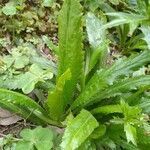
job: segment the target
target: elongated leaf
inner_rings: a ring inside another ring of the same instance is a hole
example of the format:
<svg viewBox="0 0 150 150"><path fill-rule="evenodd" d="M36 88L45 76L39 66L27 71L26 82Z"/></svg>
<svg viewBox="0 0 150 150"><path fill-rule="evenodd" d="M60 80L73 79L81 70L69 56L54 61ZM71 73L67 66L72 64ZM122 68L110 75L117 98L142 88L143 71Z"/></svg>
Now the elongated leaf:
<svg viewBox="0 0 150 150"><path fill-rule="evenodd" d="M65 0L61 12L60 10L59 20L58 18L59 30L59 61L58 78L69 68L71 71L72 76L71 80L67 82L65 86L64 95L65 95L63 99L67 105L69 102L73 94L74 88L75 90L76 85L80 78L82 74L83 70L83 61L82 42L82 26L81 17L82 19L81 7L78 0Z"/></svg>
<svg viewBox="0 0 150 150"><path fill-rule="evenodd" d="M114 85L110 86L104 90L104 91L100 93L96 96L95 95L95 100L96 98L98 102L99 101L103 99L113 97L119 95L123 94L121 93L126 93L130 91L130 90L134 90L139 88L143 86L150 86L150 76L148 75L144 75L146 76L143 76L127 79L121 81L117 81L119 82L115 84Z"/></svg>
<svg viewBox="0 0 150 150"><path fill-rule="evenodd" d="M99 70L91 79L88 83L84 90L75 101L72 106L72 109L74 109L77 107L81 107L85 106L90 103L91 103L97 98L103 98L96 95L100 94L104 94L103 93L102 91L106 88L111 85L113 85L114 81L120 77L126 76L128 75L142 66L150 61L150 55L149 51L146 51L144 52L138 56L134 57L132 56L126 59L121 60L116 62L113 66L107 69L103 70ZM108 95L103 95L104 97ZM145 77L148 78L150 77Z"/></svg>
<svg viewBox="0 0 150 150"><path fill-rule="evenodd" d="M104 114L117 113L121 113L122 111L120 105L106 105L108 106L103 106L96 108L91 111L92 114L103 113Z"/></svg>
<svg viewBox="0 0 150 150"><path fill-rule="evenodd" d="M62 149L67 150L74 150L78 148L88 137L94 130L94 129L98 127L98 123L94 117L90 114L91 113L85 110L82 110L78 116L72 120L69 124L66 129L63 137L63 141L61 145Z"/></svg>
<svg viewBox="0 0 150 150"><path fill-rule="evenodd" d="M45 124L47 123L52 124L56 124L57 126L57 123L53 121L48 118L46 111L39 105L33 100L26 96L18 93L16 92L11 91L3 89L0 89L0 107L5 108L19 115L20 115L26 119L29 119L34 122L40 124Z"/></svg>
<svg viewBox="0 0 150 150"><path fill-rule="evenodd" d="M48 98L46 102L47 112L48 110L49 114L52 119L56 120L60 119L62 114L63 114L64 110L64 103L63 98L64 86L66 82L67 81L71 79L71 74L70 70L67 70L65 73L60 76L56 84L56 87L54 91L50 92L49 93Z"/></svg>
<svg viewBox="0 0 150 150"><path fill-rule="evenodd" d="M144 76L142 76L128 79L121 81L117 81L119 82L115 84L111 86L110 86L103 91L102 91L94 97L96 98L94 99L90 102L88 103L92 103L92 104L100 101L106 98L114 97L118 95L122 95L120 94L128 92L131 90L134 90L139 88L143 86L150 85L150 76L148 75Z"/></svg>
<svg viewBox="0 0 150 150"><path fill-rule="evenodd" d="M106 42L106 35L105 30L101 30L101 28L104 23L104 22L101 18L101 20L98 18L92 13L88 13L88 14L86 18L86 26L89 42L90 43L92 48L92 52L90 61L89 66L89 73L93 67L94 67L98 60L100 61L100 67L106 66L105 65L105 64L108 52L108 42Z"/></svg>
<svg viewBox="0 0 150 150"><path fill-rule="evenodd" d="M144 38L143 38L146 42L148 46L149 50L150 48L150 27L148 26L145 26L141 27L141 29L144 35Z"/></svg>
<svg viewBox="0 0 150 150"><path fill-rule="evenodd" d="M112 13L107 13L107 15L112 17L116 17L116 19L114 19L106 24L101 28L102 30L110 28L124 24L133 24L133 23L137 24L141 22L142 21L147 19L147 17L141 15L135 14L126 13L122 12L114 12Z"/></svg>
<svg viewBox="0 0 150 150"><path fill-rule="evenodd" d="M87 17L86 18L86 28L88 36L89 42L90 43L92 47L96 48L99 47L102 42L105 38L105 30L101 30L102 24L103 26L103 21L98 18L92 13L88 13Z"/></svg>

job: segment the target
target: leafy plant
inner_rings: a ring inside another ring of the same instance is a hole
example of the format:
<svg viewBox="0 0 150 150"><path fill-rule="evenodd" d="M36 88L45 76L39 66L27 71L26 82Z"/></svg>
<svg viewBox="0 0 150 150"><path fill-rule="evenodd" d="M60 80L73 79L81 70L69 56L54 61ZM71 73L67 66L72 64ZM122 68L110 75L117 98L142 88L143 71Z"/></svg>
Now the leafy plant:
<svg viewBox="0 0 150 150"><path fill-rule="evenodd" d="M78 116L69 122L64 134L63 139L63 141L61 145L62 149L67 149L65 150L73 149L77 149L94 130L94 129L98 127L98 123L94 117L87 111L86 110L82 110ZM78 128L79 127L81 128Z"/></svg>
<svg viewBox="0 0 150 150"><path fill-rule="evenodd" d="M33 49L32 45L26 44L22 45L24 46L19 46L16 48L12 49L12 53L11 51L10 55L4 55L1 60L2 62L0 66L1 67L0 76L1 77L0 82L0 87L11 89L22 89L23 92L27 94L33 91L34 88L37 83L52 79L53 75L53 73L57 73L55 71L55 66L53 62L49 61L45 58L40 57L36 51L31 49L32 47Z"/></svg>
<svg viewBox="0 0 150 150"><path fill-rule="evenodd" d="M150 53L148 49L143 48L144 51L127 57L120 58L111 65L107 65L108 55L109 41L106 36L106 29L119 25L128 24L131 28L133 21L133 17L136 17L135 21L140 24L143 21L147 19L147 16L122 12L122 13L111 13L107 14L118 18L105 24L106 20L104 16L101 20L97 19L95 15L91 13L88 13L86 20L87 33L91 50L88 56L88 48L84 54L83 47L83 37L82 8L78 0L65 0L59 15L58 23L59 29L59 44L58 49L51 43L49 45L57 49L58 59L58 70L56 76L56 83L53 90L49 90L47 99L42 106L30 98L22 94L3 89L0 89L0 103L1 107L8 109L37 124L49 124L61 127L66 127L62 140L61 149L67 150L84 149L103 149L107 148L114 149L136 149L150 145L149 141L145 143L139 140L141 135L145 137L149 138L149 119L143 117L147 115L143 108L142 104L149 105L149 101L145 101L147 97L144 92L149 92L150 80L150 76L144 72L143 76L139 73L135 74L136 71L149 64L150 60ZM38 68L36 64L32 64L29 72L24 74L25 81L21 82L22 88L25 93L27 93L33 89L36 83L46 77L52 78L52 73L48 74L42 69ZM36 135L33 131L26 130L21 133L24 141L28 146L33 148L33 144L38 150L39 144L29 141L30 137L25 134ZM22 62L22 64L16 65L16 54L15 56L15 61L12 54L13 63L9 63L19 69L26 66L27 62ZM30 86L24 82L32 75L32 83L30 79ZM120 1L110 1L111 4L118 6ZM148 38L145 38L146 42L148 42ZM19 145L24 146L21 142ZM90 19L93 21L91 25ZM98 34L94 32L99 31Z"/></svg>
<svg viewBox="0 0 150 150"><path fill-rule="evenodd" d="M43 149L48 150L52 149L54 140L54 133L51 129L47 128L43 128L39 126L32 130L30 129L23 129L20 133L20 137L22 138L15 138L11 136L13 135L8 135L5 137L1 139L1 145L0 143L1 148L5 150L8 149L16 149L14 150L27 149L34 150L36 148L37 150L41 150Z"/></svg>
<svg viewBox="0 0 150 150"><path fill-rule="evenodd" d="M20 135L22 138L23 139L18 142L17 143L15 149L18 150L23 149L27 149L25 148L33 150L35 147L37 150L41 150L43 149L48 150L52 149L53 145L53 133L50 129L46 128L38 127L33 130L27 129L22 130L20 134Z"/></svg>

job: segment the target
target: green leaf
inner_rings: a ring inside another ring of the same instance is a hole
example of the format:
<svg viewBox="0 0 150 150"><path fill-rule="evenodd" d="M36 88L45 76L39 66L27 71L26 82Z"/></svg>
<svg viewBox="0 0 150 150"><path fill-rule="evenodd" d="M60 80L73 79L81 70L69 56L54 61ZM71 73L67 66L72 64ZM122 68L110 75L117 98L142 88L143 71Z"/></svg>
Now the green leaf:
<svg viewBox="0 0 150 150"><path fill-rule="evenodd" d="M148 46L149 50L150 48L150 27L148 26L143 26L139 29L141 29L144 35L144 38L143 38L146 42Z"/></svg>
<svg viewBox="0 0 150 150"><path fill-rule="evenodd" d="M147 18L147 17L140 15L132 13L116 12L112 12L114 13L107 13L107 15L112 17L116 17L116 18L109 22L103 25L101 29L102 30L110 28L124 24L131 24L135 23L136 25L140 23L142 21L146 20Z"/></svg>
<svg viewBox="0 0 150 150"><path fill-rule="evenodd" d="M127 141L130 142L130 141L135 145L137 145L137 137L136 128L133 126L135 125L139 127L141 127L141 111L139 107L137 106L129 106L127 102L126 104L122 99L120 105L120 110L118 111L122 112L122 113L124 117L119 118L115 118L111 121L114 123L124 124L124 130L126 134Z"/></svg>
<svg viewBox="0 0 150 150"><path fill-rule="evenodd" d="M14 89L22 89L23 92L27 94L31 92L34 88L37 82L38 83L39 82L43 84L48 84L44 81L46 81L51 79L53 75L52 73L56 74L56 64L55 64L50 60L46 59L46 58L39 55L36 51L33 45L27 44L27 43L20 46L18 46L12 49L9 55L4 55L1 60L2 60L2 66L0 70L1 73L0 78L0 86L1 88Z"/></svg>
<svg viewBox="0 0 150 150"><path fill-rule="evenodd" d="M15 2L10 2L6 3L6 5L2 8L2 12L6 15L15 15L17 10L16 11L16 7L14 3Z"/></svg>
<svg viewBox="0 0 150 150"><path fill-rule="evenodd" d="M18 85L21 85L18 87L21 87L23 92L26 94L30 93L34 88L35 86L39 81L44 82L44 78L45 80L50 79L52 79L53 75L53 73L49 70L44 70L37 65L35 64L34 64L30 67L29 71L24 74L23 74L19 76Z"/></svg>
<svg viewBox="0 0 150 150"><path fill-rule="evenodd" d="M42 4L44 7L51 7L54 1L55 0L44 0Z"/></svg>
<svg viewBox="0 0 150 150"><path fill-rule="evenodd" d="M72 121L74 118L73 114L72 113L71 111L67 117L66 117L64 122L62 122L66 125L69 125Z"/></svg>
<svg viewBox="0 0 150 150"><path fill-rule="evenodd" d="M99 63L100 67L98 68L106 68L107 64L107 60L108 56L107 58L109 49L108 47L109 43L108 41L103 41L100 46L96 49L94 49L92 54L91 57L89 67L89 71L91 71L91 69L95 66L98 61L99 61Z"/></svg>
<svg viewBox="0 0 150 150"><path fill-rule="evenodd" d="M27 54L21 54L23 53L19 52L19 49L15 48L14 48L11 53L12 57L14 60L13 59L14 63L14 67L17 69L21 69L25 67L25 66L29 64L29 56L25 55Z"/></svg>
<svg viewBox="0 0 150 150"><path fill-rule="evenodd" d="M140 118L141 109L139 107L133 106L132 107L128 105L128 104L123 101L122 100L120 106L119 104L115 105L108 105L99 107L92 110L91 111L92 114L95 114L100 113L105 115L113 113L120 113L124 115L124 118L125 122L129 122L133 121L132 124L134 121L134 119L136 119Z"/></svg>
<svg viewBox="0 0 150 150"><path fill-rule="evenodd" d="M103 25L103 21L99 19L92 13L88 13L86 19L86 27L89 41L92 47L96 48L100 46L100 45L103 41L105 38L105 30L101 30L101 26Z"/></svg>
<svg viewBox="0 0 150 150"><path fill-rule="evenodd" d="M82 20L82 15L81 6L78 0L65 0L59 15L58 21L59 29L59 34L58 32L59 38L59 60L58 75L57 79L69 68L72 76L70 81L67 82L64 88L64 94L63 100L65 103L65 105L71 102L71 99L72 97L77 84L80 80L83 73L83 63L84 57L83 59L82 42L82 23L81 18Z"/></svg>
<svg viewBox="0 0 150 150"><path fill-rule="evenodd" d="M130 123L128 122L132 123L132 126L135 122L135 120L139 120L141 116L141 109L137 106L129 106L127 102L126 104L122 99L120 104L123 115L124 115L124 120L126 124L126 122Z"/></svg>
<svg viewBox="0 0 150 150"><path fill-rule="evenodd" d="M69 150L74 150L78 148L90 135L94 130L94 129L98 127L98 123L94 117L87 111L86 110L82 110L79 115L72 120L72 121L67 127L64 134L62 143L61 145L62 149Z"/></svg>
<svg viewBox="0 0 150 150"><path fill-rule="evenodd" d="M107 106L102 106L94 109L90 112L93 114L101 113L104 114L117 113L122 113L122 111L120 105L105 105Z"/></svg>
<svg viewBox="0 0 150 150"><path fill-rule="evenodd" d="M102 92L101 92L95 96L95 102L101 101L103 99L109 98L111 97L120 96L124 93L128 93L129 91L134 90L140 88L144 86L149 86L150 84L150 80L149 82L150 76L148 75L144 76L143 76L132 78L127 79L123 80L117 82L119 83L113 84L115 85L110 86L107 88ZM133 100L135 100L134 98ZM93 102L94 104L94 101Z"/></svg>
<svg viewBox="0 0 150 150"><path fill-rule="evenodd" d="M28 119L37 124L45 124L49 123L50 124L54 124L58 125L59 124L53 121L48 117L47 113L40 105L30 98L22 94L15 92L3 89L0 89L0 107L7 109L21 116L26 119Z"/></svg>
<svg viewBox="0 0 150 150"><path fill-rule="evenodd" d="M21 148L24 149L24 148L29 150L31 150L29 149L34 150L34 148L35 146L37 150L50 150L52 148L53 144L52 139L53 141L53 133L50 129L46 128L38 127L33 130L29 129L25 129L21 131L20 135L23 139L23 141L18 142L16 145L16 150L20 150Z"/></svg>
<svg viewBox="0 0 150 150"><path fill-rule="evenodd" d="M103 136L106 132L106 126L102 124L100 124L98 128L96 128L90 136L91 138L96 139L97 139Z"/></svg>
<svg viewBox="0 0 150 150"><path fill-rule="evenodd" d="M22 150L26 149L30 150L34 150L33 147L32 143L27 142L23 141L21 141L17 143L15 147L15 150L21 150L22 148Z"/></svg>
<svg viewBox="0 0 150 150"><path fill-rule="evenodd" d="M11 67L9 66L13 65L15 69L21 69L25 67L25 66L29 64L30 60L29 61L29 56L18 51L20 50L22 50L18 48L20 47L16 48L12 49L11 55L7 55L3 57L3 61L6 63L7 67Z"/></svg>
<svg viewBox="0 0 150 150"><path fill-rule="evenodd" d="M122 78L131 74L136 70L149 62L150 55L149 51L146 51L137 56L130 56L129 58L120 60L115 63L114 64L113 66L107 69L102 69L98 71L95 74L90 80L83 91L75 101L72 106L72 109L74 109L78 107L81 107L89 105L89 103L92 103L97 100L98 101L99 101L104 98L109 96L105 93L109 93L108 92L109 87L104 93L104 89L105 89L111 85L113 85L116 79ZM142 80L140 77L140 79L136 81L136 79L132 81L132 78L129 82L128 81L129 85L124 87L129 90L132 87L136 88L135 87L134 85L130 85L130 82L138 83L138 87L141 83L141 85L146 84L146 85L150 83L143 82L142 84ZM142 79L146 81L148 80L149 76L146 77ZM118 84L121 88L121 84L119 82ZM111 94L115 96L115 92ZM117 90L117 89L118 88L114 89ZM124 82L126 82L125 80ZM120 91L119 92L120 94Z"/></svg>
<svg viewBox="0 0 150 150"><path fill-rule="evenodd" d="M136 138L137 138L136 129L136 128L131 125L132 124L126 123L124 126L124 130L126 134L127 140L129 143L130 141L135 145L137 145Z"/></svg>
<svg viewBox="0 0 150 150"><path fill-rule="evenodd" d="M63 99L64 87L67 81L71 79L71 73L69 69L65 71L65 73L61 75L57 81L56 85L55 90L51 92L51 91L49 92L47 101L46 101L45 105L49 114L50 117L55 120L59 120L64 111L64 107L65 105Z"/></svg>
<svg viewBox="0 0 150 150"><path fill-rule="evenodd" d="M95 66L99 59L100 61L100 67L105 66L106 58L108 57L106 57L108 53L108 42L106 40L106 35L105 30L101 30L101 28L104 23L104 19L102 20L101 18L101 20L96 17L93 13L88 13L88 14L86 18L86 26L89 42L90 43L92 47L92 51L91 58L90 60L88 74L94 66Z"/></svg>

